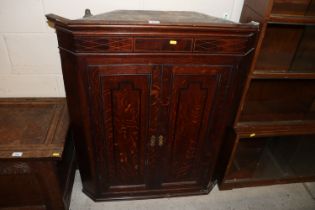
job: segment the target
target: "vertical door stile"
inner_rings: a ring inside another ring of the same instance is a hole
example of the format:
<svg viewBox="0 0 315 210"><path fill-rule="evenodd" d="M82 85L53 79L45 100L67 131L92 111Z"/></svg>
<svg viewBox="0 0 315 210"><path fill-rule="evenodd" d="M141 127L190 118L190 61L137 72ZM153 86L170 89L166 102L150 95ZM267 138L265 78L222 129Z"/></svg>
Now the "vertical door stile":
<svg viewBox="0 0 315 210"><path fill-rule="evenodd" d="M159 187L159 169L160 159L159 161L160 155L158 149L158 145L157 138L159 134L160 120L160 114L161 92L161 72L162 74L161 66L155 65L152 71L152 80L150 90L150 105L149 103L150 109L149 126L147 139L146 146L147 150L146 163L146 185L150 188L155 188Z"/></svg>

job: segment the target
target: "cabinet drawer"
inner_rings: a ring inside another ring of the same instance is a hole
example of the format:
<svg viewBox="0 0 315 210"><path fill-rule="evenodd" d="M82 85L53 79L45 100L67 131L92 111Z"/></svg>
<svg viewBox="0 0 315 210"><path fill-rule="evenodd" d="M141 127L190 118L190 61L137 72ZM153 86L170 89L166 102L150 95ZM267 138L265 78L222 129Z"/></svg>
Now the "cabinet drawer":
<svg viewBox="0 0 315 210"><path fill-rule="evenodd" d="M74 47L76 52L131 52L132 50L132 38L122 37L105 37L97 36L99 37L87 36L78 36L80 37L75 37L75 42Z"/></svg>
<svg viewBox="0 0 315 210"><path fill-rule="evenodd" d="M135 51L138 52L188 52L192 51L192 38L181 39L171 38L135 38Z"/></svg>
<svg viewBox="0 0 315 210"><path fill-rule="evenodd" d="M234 54L245 53L249 50L250 42L248 37L210 37L212 38L200 39L195 39L194 52L212 53L215 54Z"/></svg>

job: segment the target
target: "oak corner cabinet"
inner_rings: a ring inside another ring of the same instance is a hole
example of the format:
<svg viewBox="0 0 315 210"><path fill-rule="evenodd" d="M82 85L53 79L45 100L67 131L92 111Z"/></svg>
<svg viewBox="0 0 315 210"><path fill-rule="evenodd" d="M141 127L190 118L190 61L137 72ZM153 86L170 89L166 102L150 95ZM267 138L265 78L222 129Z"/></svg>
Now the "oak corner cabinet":
<svg viewBox="0 0 315 210"><path fill-rule="evenodd" d="M259 25L254 23L240 24L193 12L133 11L119 10L76 20L70 20L51 14L47 15L48 20L53 22L57 32L66 92L75 142L78 162L83 184L83 191L95 201L204 194L209 192L214 184L213 173L222 139L226 128L232 122L252 57Z"/></svg>

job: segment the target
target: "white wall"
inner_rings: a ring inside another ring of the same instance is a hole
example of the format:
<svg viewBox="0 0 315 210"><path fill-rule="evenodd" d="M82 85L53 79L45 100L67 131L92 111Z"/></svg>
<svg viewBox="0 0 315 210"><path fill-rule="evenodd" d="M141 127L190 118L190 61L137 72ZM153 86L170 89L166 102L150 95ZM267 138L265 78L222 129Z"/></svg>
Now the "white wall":
<svg viewBox="0 0 315 210"><path fill-rule="evenodd" d="M83 15L85 8L90 8L93 14L100 13L117 9L134 9L157 10L185 10L202 12L213 16L222 17L227 14L229 19L238 21L244 0L0 0L0 97L65 97L59 56L56 37L54 30L48 27L44 14L53 13L71 19L79 18Z"/></svg>

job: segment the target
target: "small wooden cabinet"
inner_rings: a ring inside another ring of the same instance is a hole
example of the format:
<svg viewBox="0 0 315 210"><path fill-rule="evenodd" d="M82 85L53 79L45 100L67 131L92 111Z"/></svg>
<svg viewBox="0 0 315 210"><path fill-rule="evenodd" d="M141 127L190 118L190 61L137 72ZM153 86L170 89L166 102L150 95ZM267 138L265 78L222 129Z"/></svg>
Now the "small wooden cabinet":
<svg viewBox="0 0 315 210"><path fill-rule="evenodd" d="M74 146L71 134L69 130L69 117L65 99L50 98L40 99L29 98L21 99L6 99L2 98L0 101L0 200L0 210L69 210L72 189L76 167Z"/></svg>
<svg viewBox="0 0 315 210"><path fill-rule="evenodd" d="M95 200L142 198L198 194L208 193L215 182L212 175L223 135L235 112L235 105L240 96L249 67L258 29L258 24L238 24L193 12L124 11L115 11L78 20L69 20L51 14L46 17L55 23L61 56L64 79L76 143L79 165L85 193Z"/></svg>

